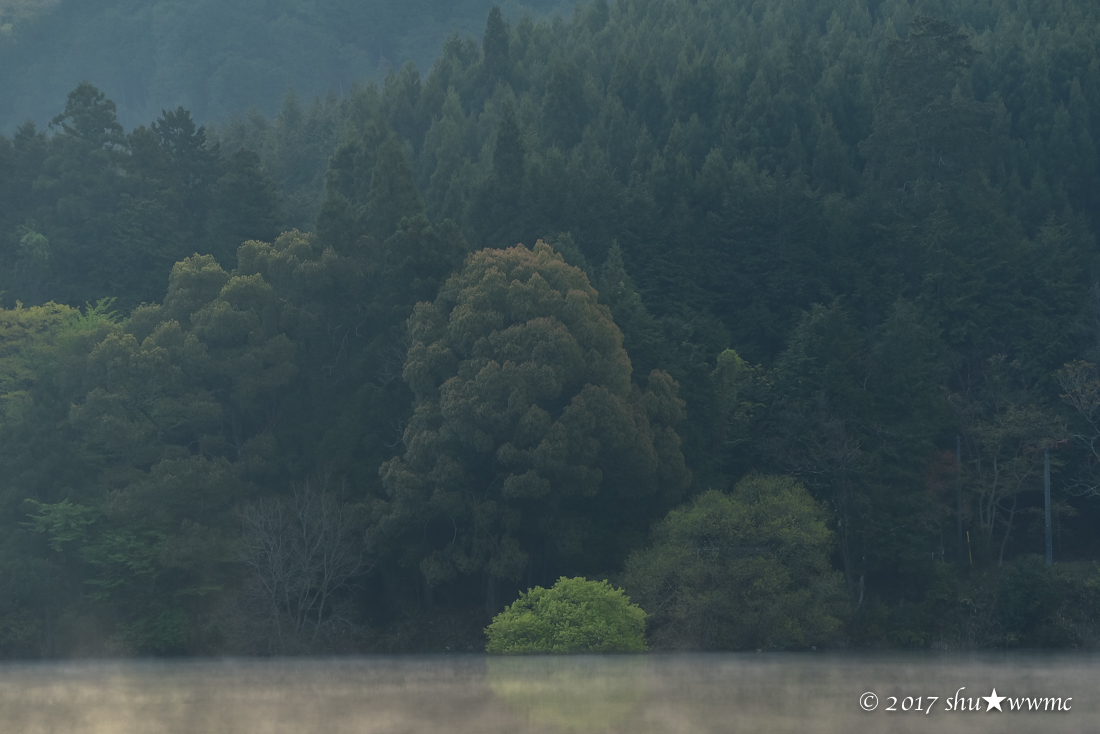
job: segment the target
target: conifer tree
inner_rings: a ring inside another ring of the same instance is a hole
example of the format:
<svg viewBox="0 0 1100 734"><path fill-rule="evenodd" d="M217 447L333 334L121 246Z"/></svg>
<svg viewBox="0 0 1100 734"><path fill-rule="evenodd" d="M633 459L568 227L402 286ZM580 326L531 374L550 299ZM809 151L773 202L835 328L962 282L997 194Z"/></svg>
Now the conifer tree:
<svg viewBox="0 0 1100 734"><path fill-rule="evenodd" d="M106 98L106 95L88 82L83 80L68 96L64 112L51 119L50 126L59 126L65 134L87 141L94 148L125 146L124 128L117 121L117 108L114 102Z"/></svg>
<svg viewBox="0 0 1100 734"><path fill-rule="evenodd" d="M413 178L412 170L406 158L399 139L392 134L378 150L377 159L372 172L366 214L368 231L377 238L386 238L394 232L403 218L424 214L423 200Z"/></svg>
<svg viewBox="0 0 1100 734"><path fill-rule="evenodd" d="M213 187L215 207L210 226L213 253L218 261L229 267L234 264L237 248L247 240L271 241L277 235L279 224L279 206L276 192L258 154L248 148L241 148L232 155L226 163L225 171Z"/></svg>
<svg viewBox="0 0 1100 734"><path fill-rule="evenodd" d="M499 5L494 5L488 16L482 44L482 67L487 86L491 89L499 82L505 82L509 81L511 62L509 48L509 32L507 24L504 20Z"/></svg>

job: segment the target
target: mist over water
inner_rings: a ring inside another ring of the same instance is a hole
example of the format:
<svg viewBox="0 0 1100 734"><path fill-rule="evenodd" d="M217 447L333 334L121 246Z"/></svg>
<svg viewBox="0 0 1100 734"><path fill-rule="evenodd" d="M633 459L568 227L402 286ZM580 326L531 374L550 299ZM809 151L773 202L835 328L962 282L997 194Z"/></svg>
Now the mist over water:
<svg viewBox="0 0 1100 734"><path fill-rule="evenodd" d="M1090 655L868 656L840 655L714 654L613 657L421 657L183 661L97 661L0 665L0 723L11 734L310 734L350 734L544 732L946 732L1084 732L1097 730L1099 657ZM986 712L984 699L995 686L1000 696L1072 698L1070 711L1015 712L1003 701L1004 713ZM977 699L982 711L945 711L945 701L965 686L959 697ZM928 709L930 695L939 697L928 714L901 710L910 695ZM869 713L860 708L860 696L868 691L878 694L878 707ZM886 712L890 696L897 696L896 711Z"/></svg>

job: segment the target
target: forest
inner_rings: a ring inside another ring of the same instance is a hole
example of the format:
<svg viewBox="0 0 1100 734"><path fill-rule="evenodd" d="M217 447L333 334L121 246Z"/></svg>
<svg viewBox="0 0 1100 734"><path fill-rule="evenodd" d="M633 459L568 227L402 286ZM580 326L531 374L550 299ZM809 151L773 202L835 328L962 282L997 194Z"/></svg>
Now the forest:
<svg viewBox="0 0 1100 734"><path fill-rule="evenodd" d="M90 79L75 85L48 124L25 123L0 140L0 652L2 657L482 651L486 624L524 591L568 576L610 581L644 610L651 649L1090 648L1100 643L1100 164L1100 5L1078 0L590 0L567 17L510 19L494 6L477 37L452 33L425 74L411 63L308 100L269 86L278 113L223 116L205 125L179 104L126 132L115 102ZM1046 562L1044 473L1050 473L1053 566Z"/></svg>

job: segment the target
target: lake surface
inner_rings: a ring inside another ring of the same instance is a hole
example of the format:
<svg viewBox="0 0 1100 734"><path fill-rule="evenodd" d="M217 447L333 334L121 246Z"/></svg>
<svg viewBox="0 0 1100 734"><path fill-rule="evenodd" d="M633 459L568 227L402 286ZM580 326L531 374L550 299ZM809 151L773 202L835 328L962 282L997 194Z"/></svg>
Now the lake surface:
<svg viewBox="0 0 1100 734"><path fill-rule="evenodd" d="M481 656L153 661L87 661L56 663L9 663L0 665L0 732L12 734L376 734L616 732L694 734L748 732L1100 732L1100 656L1006 654L974 656L929 655L728 654L490 658ZM994 687L1001 697L1002 712L984 710ZM875 710L865 711L873 702L865 693L877 694ZM1041 709L1030 712L1027 698ZM1013 700L1025 711L1012 710Z"/></svg>

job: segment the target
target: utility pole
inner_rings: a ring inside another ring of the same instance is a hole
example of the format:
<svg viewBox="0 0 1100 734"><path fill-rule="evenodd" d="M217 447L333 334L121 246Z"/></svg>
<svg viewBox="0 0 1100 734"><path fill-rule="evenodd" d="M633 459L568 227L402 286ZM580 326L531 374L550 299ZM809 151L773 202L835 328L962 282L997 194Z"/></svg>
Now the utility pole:
<svg viewBox="0 0 1100 734"><path fill-rule="evenodd" d="M1046 563L1048 566L1052 565L1052 540L1051 517L1050 465L1049 456L1049 449L1044 449L1044 488L1045 510L1045 530L1046 552Z"/></svg>
<svg viewBox="0 0 1100 734"><path fill-rule="evenodd" d="M958 557L961 559L963 544L962 496L961 459L961 435L957 434L956 447L956 474L957 496L957 539Z"/></svg>

